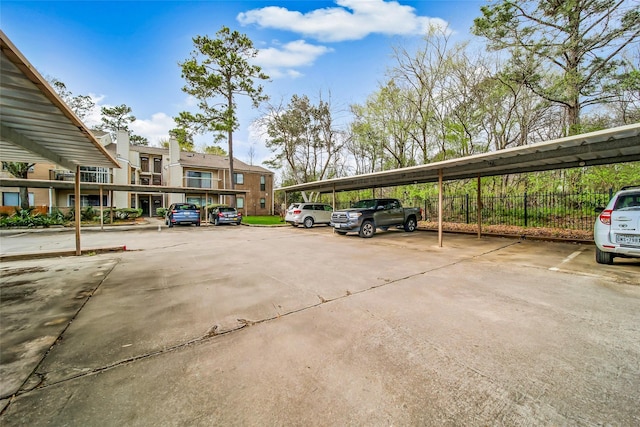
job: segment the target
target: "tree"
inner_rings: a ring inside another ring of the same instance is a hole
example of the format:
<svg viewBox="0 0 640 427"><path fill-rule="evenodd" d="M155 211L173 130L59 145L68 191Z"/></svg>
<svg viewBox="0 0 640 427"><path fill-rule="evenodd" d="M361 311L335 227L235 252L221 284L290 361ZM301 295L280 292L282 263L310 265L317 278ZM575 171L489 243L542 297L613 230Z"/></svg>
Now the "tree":
<svg viewBox="0 0 640 427"><path fill-rule="evenodd" d="M101 107L101 112L102 116L101 118L102 124L98 126L101 130L108 131L111 135L112 139L116 140L117 131L122 130L129 131L129 124L135 121L136 117L131 114L132 109L124 104L114 107L109 107L105 106Z"/></svg>
<svg viewBox="0 0 640 427"><path fill-rule="evenodd" d="M35 165L33 163L19 162L7 162L3 161L2 164L6 168L8 172L16 178L23 179L28 179L28 170ZM20 205L21 209L25 210L29 209L28 187L20 187L19 190Z"/></svg>
<svg viewBox="0 0 640 427"><path fill-rule="evenodd" d="M222 147L215 145L211 145L213 146L206 146L204 149L204 153L209 154L225 157L227 153Z"/></svg>
<svg viewBox="0 0 640 427"><path fill-rule="evenodd" d="M265 125L267 136L266 145L276 156L264 162L269 166L280 169L284 168L285 176L292 178L296 183L302 183L325 179L335 175L334 165L336 158L342 148L342 140L339 132L334 126L329 103L322 100L317 105L313 105L307 96L293 95L287 106L269 106L270 111L263 120Z"/></svg>
<svg viewBox="0 0 640 427"><path fill-rule="evenodd" d="M491 5L481 7L482 16L474 20L473 32L488 39L490 48L496 50L507 50L510 54L513 67L512 78L525 84L538 95L547 100L560 105L566 110L569 135L579 132L581 109L587 106L608 101L611 94L606 91L607 83L616 78L620 64L619 55L625 48L638 39L640 32L640 7L632 1L624 0L501 0Z"/></svg>
<svg viewBox="0 0 640 427"><path fill-rule="evenodd" d="M193 134L187 129L182 127L178 127L169 131L169 134L175 138L181 150L186 151L194 151L194 143ZM165 146L165 148L169 148L169 143L167 140L166 143L162 143L162 146Z"/></svg>
<svg viewBox="0 0 640 427"><path fill-rule="evenodd" d="M190 58L179 64L186 83L182 90L198 100L199 113L182 112L176 120L181 127L189 127L198 133L213 132L222 138L225 133L228 144L231 189L235 188L233 161L233 133L238 127L236 96L247 95L256 109L268 97L264 95L262 85L254 83L254 79L263 80L270 79L258 66L249 63L258 54L252 42L247 36L223 26L216 34L218 38L212 39L207 36L198 36L192 39L195 47Z"/></svg>
<svg viewBox="0 0 640 427"><path fill-rule="evenodd" d="M57 93L76 115L79 119L83 120L95 106L95 104L90 96L84 95L77 95L75 96L69 91L64 83L53 77L49 82Z"/></svg>

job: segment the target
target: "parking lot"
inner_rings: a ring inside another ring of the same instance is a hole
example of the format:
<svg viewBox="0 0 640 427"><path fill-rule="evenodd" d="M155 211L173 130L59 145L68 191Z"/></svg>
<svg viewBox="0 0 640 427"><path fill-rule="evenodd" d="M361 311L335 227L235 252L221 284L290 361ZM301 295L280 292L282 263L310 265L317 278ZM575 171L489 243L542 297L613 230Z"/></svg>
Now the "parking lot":
<svg viewBox="0 0 640 427"><path fill-rule="evenodd" d="M83 232L82 247L126 246L127 251L86 256L7 261L0 266L0 393L2 426L38 425L468 425L640 425L640 260L617 259L614 265L596 265L593 245L587 245L445 234L444 247L438 247L436 232L383 231L370 239L335 235L329 227L301 227L195 226ZM0 238L2 253L74 249L74 234L69 232L5 233Z"/></svg>

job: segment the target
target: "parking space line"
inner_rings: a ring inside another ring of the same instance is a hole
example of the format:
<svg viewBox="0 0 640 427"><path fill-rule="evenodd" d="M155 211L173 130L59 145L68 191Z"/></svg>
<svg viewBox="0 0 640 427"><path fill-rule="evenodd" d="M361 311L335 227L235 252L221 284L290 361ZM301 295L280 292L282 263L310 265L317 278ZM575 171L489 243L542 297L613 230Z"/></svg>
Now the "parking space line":
<svg viewBox="0 0 640 427"><path fill-rule="evenodd" d="M550 271L559 271L561 266L566 263L572 260L582 253L584 251L584 247L574 252L565 258L561 263L554 267L549 268Z"/></svg>

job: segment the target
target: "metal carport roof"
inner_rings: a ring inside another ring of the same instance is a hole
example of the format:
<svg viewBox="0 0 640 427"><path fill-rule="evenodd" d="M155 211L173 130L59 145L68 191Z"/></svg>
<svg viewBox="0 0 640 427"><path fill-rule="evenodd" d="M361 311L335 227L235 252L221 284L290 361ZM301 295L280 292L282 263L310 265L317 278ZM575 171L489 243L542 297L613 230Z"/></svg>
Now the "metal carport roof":
<svg viewBox="0 0 640 427"><path fill-rule="evenodd" d="M78 179L80 166L89 166L111 168L121 168L116 160L112 158L81 121L58 95L1 30L0 31L0 160L10 162L43 163L53 163L76 172L75 188L76 210L80 211L80 192ZM76 215L76 254L80 256L80 216Z"/></svg>
<svg viewBox="0 0 640 427"><path fill-rule="evenodd" d="M313 191L323 193L332 193L344 191L433 182L439 182L438 211L438 244L442 247L443 235L442 203L443 191L443 180L452 180L476 178L499 175L559 169L635 161L640 161L640 124L633 124L590 133L583 134L535 144L417 166L301 184L278 188L274 190L287 192L300 191ZM481 237L481 217L478 216L478 237ZM480 182L478 182L478 200L480 197Z"/></svg>
<svg viewBox="0 0 640 427"><path fill-rule="evenodd" d="M573 136L535 144L411 167L300 184L275 189L275 191L312 191L324 193L376 188L438 181L440 170L444 180L454 180L517 173L529 172L636 161L640 161L640 124L633 124L590 133Z"/></svg>
<svg viewBox="0 0 640 427"><path fill-rule="evenodd" d="M78 166L91 166L111 168L119 168L117 161L112 158L81 121L12 43L2 31L0 31L0 155L1 161L39 163L54 163L73 171Z"/></svg>

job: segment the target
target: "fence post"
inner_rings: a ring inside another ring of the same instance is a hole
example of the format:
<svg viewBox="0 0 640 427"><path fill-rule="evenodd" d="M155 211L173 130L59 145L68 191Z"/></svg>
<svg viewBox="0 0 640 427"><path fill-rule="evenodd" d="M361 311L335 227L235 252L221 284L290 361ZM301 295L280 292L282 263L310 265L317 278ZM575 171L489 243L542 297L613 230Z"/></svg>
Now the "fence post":
<svg viewBox="0 0 640 427"><path fill-rule="evenodd" d="M528 213L527 209L528 201L527 193L525 190L524 195L524 226L527 227L528 225Z"/></svg>
<svg viewBox="0 0 640 427"><path fill-rule="evenodd" d="M466 220L466 224L469 224L469 194L465 194L465 208Z"/></svg>

